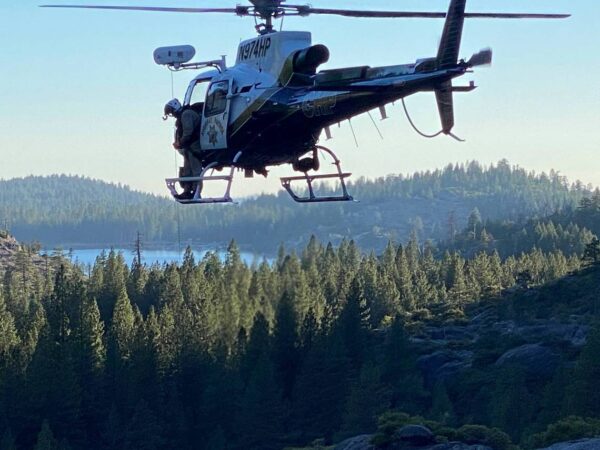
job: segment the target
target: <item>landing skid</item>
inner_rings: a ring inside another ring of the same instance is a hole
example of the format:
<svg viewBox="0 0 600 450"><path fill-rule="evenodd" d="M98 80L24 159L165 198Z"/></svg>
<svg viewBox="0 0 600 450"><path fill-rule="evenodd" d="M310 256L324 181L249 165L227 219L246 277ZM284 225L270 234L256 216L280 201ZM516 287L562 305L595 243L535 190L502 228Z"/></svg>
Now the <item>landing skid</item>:
<svg viewBox="0 0 600 450"><path fill-rule="evenodd" d="M282 185L290 195L295 202L302 203L314 203L329 202L354 201L354 198L348 194L345 179L351 176L351 173L344 173L341 168L341 164L334 152L327 148L322 146L316 146L316 149L324 152L330 155L334 162L333 163L336 167L338 173L324 174L320 175L314 174L309 175L308 172L304 172L304 176L286 177L281 178ZM339 180L342 191L342 195L336 196L319 196L314 193L313 182L316 180L327 180L330 179L335 179ZM292 183L299 181L306 181L309 195L302 197L296 194L292 187Z"/></svg>
<svg viewBox="0 0 600 450"><path fill-rule="evenodd" d="M217 164L215 163L207 166L198 177L190 177L166 179L167 186L175 200L181 204L189 205L190 204L212 204L233 203L230 193L234 176L235 167L232 166L229 175L217 176L208 176L206 175L208 171L214 169ZM210 182L213 181L227 181L227 186L224 196L220 197L201 197L201 192L205 182ZM192 183L196 184L196 188L193 197L189 199L177 199L178 193L176 189L176 185L181 183Z"/></svg>

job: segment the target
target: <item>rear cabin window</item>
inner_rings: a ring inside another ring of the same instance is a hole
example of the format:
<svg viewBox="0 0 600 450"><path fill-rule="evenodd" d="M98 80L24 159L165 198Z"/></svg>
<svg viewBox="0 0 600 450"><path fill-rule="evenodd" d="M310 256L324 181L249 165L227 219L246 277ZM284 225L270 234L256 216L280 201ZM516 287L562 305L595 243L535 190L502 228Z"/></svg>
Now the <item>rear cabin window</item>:
<svg viewBox="0 0 600 450"><path fill-rule="evenodd" d="M221 81L212 84L209 89L205 106L205 116L208 117L224 113L227 106L227 98L229 86L229 81Z"/></svg>

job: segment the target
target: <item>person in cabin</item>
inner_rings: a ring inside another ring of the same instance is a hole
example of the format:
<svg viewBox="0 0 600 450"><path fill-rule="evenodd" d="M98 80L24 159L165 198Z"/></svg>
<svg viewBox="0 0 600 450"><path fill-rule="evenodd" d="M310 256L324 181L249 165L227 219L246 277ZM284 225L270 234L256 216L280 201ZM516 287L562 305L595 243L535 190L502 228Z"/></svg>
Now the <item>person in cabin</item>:
<svg viewBox="0 0 600 450"><path fill-rule="evenodd" d="M178 99L174 99L165 104L163 120L173 116L176 120L175 131L175 138L172 146L184 157L184 164L179 171L179 176L183 178L188 177L200 176L202 171L201 148L200 143L201 121L201 116L194 107L184 107ZM184 191L176 197L180 200L188 200L193 198L198 183L190 182L179 183Z"/></svg>

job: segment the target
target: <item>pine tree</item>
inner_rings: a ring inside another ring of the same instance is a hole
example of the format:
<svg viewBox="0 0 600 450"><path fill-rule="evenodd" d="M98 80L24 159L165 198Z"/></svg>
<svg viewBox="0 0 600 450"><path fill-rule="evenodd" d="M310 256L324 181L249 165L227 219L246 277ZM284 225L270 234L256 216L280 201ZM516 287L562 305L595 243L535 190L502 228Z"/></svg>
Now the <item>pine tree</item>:
<svg viewBox="0 0 600 450"><path fill-rule="evenodd" d="M534 416L536 406L534 403L534 398L527 387L524 373L520 367L507 367L499 372L496 378L496 385L490 405L490 415L493 425L507 432L514 441L520 440L522 432L527 428L532 421Z"/></svg>
<svg viewBox="0 0 600 450"><path fill-rule="evenodd" d="M47 420L44 420L40 431L37 438L37 442L35 446L34 450L58 450L58 444L57 440L56 440Z"/></svg>
<svg viewBox="0 0 600 450"><path fill-rule="evenodd" d="M354 369L358 370L364 360L368 335L366 331L369 323L370 313L363 295L362 287L357 277L352 282L345 306L341 313L337 326L337 331L340 335L346 349L347 355Z"/></svg>
<svg viewBox="0 0 600 450"><path fill-rule="evenodd" d="M137 304L143 314L146 316L152 307L159 308L159 301L162 289L162 283L163 273L159 267L155 265L149 268L146 281L143 290L142 294Z"/></svg>
<svg viewBox="0 0 600 450"><path fill-rule="evenodd" d="M228 444L228 440L222 428L220 426L210 434L206 443L203 448L206 450L228 450L229 448Z"/></svg>
<svg viewBox="0 0 600 450"><path fill-rule="evenodd" d="M181 286L181 282L178 270L176 264L170 264L164 271L163 279L161 284L160 295L160 299L159 303L161 306L168 305L172 308L183 303L183 295Z"/></svg>
<svg viewBox="0 0 600 450"><path fill-rule="evenodd" d="M161 425L153 412L145 401L141 400L137 405L133 415L125 433L124 450L159 450L163 448L164 444L161 434Z"/></svg>
<svg viewBox="0 0 600 450"><path fill-rule="evenodd" d="M345 346L338 333L334 333L326 338L321 339L312 346L306 357L296 384L294 395L293 429L300 432L299 440L306 442L319 438L325 438L328 443L332 441L334 434L340 429L344 412L345 402L349 389L349 375L351 371Z"/></svg>
<svg viewBox="0 0 600 450"><path fill-rule="evenodd" d="M418 268L414 276L414 293L416 305L418 309L425 309L429 307L434 301L436 299L436 295L434 287L428 280L426 272Z"/></svg>
<svg viewBox="0 0 600 450"><path fill-rule="evenodd" d="M103 433L102 434L103 442L108 449L112 450L123 449L124 429L123 421L114 403L113 403L107 416L104 425Z"/></svg>
<svg viewBox="0 0 600 450"><path fill-rule="evenodd" d="M20 343L20 339L17 333L14 319L11 313L7 309L2 293L0 291L0 384L1 382L3 373L14 360L16 350Z"/></svg>
<svg viewBox="0 0 600 450"><path fill-rule="evenodd" d="M81 351L84 363L90 373L101 373L104 368L106 360L106 350L104 344L104 325L100 318L100 313L97 304L95 300L85 299L83 303L81 324L80 327Z"/></svg>
<svg viewBox="0 0 600 450"><path fill-rule="evenodd" d="M280 380L279 384L285 399L290 399L300 363L298 348L298 335L297 330L298 326L296 316L290 295L285 291L280 301L276 313L276 321L273 336L273 359L278 380Z"/></svg>
<svg viewBox="0 0 600 450"><path fill-rule="evenodd" d="M369 362L362 366L359 377L351 384L350 392L347 398L343 418L343 423L338 437L342 439L359 434L365 434L372 433L377 427L377 419L387 406L387 392L380 380L380 373L378 367L373 363Z"/></svg>
<svg viewBox="0 0 600 450"><path fill-rule="evenodd" d="M459 306L463 306L468 299L468 292L464 268L465 263L462 257L456 252L451 259L451 264L449 272L449 276L448 285L450 290L449 293L451 301Z"/></svg>
<svg viewBox="0 0 600 450"><path fill-rule="evenodd" d="M143 305L144 290L148 277L148 273L145 266L136 257L133 262L131 268L127 281L127 293L133 304L135 304L139 306L143 313L147 314L147 309L145 305Z"/></svg>
<svg viewBox="0 0 600 450"><path fill-rule="evenodd" d="M175 372L181 350L177 337L176 330L176 323L172 309L166 304L162 309L158 318L159 334L155 337L156 341L155 344L156 346L158 370L162 377L167 377Z"/></svg>
<svg viewBox="0 0 600 450"><path fill-rule="evenodd" d="M130 359L132 342L134 334L134 315L131 303L124 288L123 288L117 298L114 308L110 330L109 341L109 351L112 351L111 358L116 358L111 361L112 364L123 364Z"/></svg>
<svg viewBox="0 0 600 450"><path fill-rule="evenodd" d="M182 264L180 270L181 288L184 299L187 305L195 304L199 302L201 297L200 288L198 281L197 268L195 262L194 254L190 246L188 246L185 251Z"/></svg>
<svg viewBox="0 0 600 450"><path fill-rule="evenodd" d="M65 346L65 344L70 333L69 320L67 312L67 304L69 300L71 287L66 272L66 267L61 265L56 275L54 285L54 289L52 294L48 300L45 306L49 328L50 338Z"/></svg>
<svg viewBox="0 0 600 450"><path fill-rule="evenodd" d="M258 361L264 361L271 350L271 340L269 334L269 326L265 318L261 313L257 313L250 335L246 352L241 362L240 373L243 385L247 385L253 372L256 368Z"/></svg>
<svg viewBox="0 0 600 450"><path fill-rule="evenodd" d="M449 398L444 381L440 381L435 386L433 391L432 404L430 415L430 417L442 424L449 426L454 425L456 419L452 402Z"/></svg>
<svg viewBox="0 0 600 450"><path fill-rule="evenodd" d="M79 328L76 333L77 337L75 361L79 384L82 389L82 407L81 416L89 429L95 429L98 425L102 416L102 391L104 372L106 361L106 350L104 344L104 325L100 319L100 313L95 301L85 298L83 303Z"/></svg>
<svg viewBox="0 0 600 450"><path fill-rule="evenodd" d="M468 224L469 230L472 230L472 239L476 239L477 235L477 229L481 226L482 222L481 214L480 214L479 210L476 206L471 212L468 219Z"/></svg>
<svg viewBox="0 0 600 450"><path fill-rule="evenodd" d="M593 238L591 242L586 245L583 258L584 260L594 264L598 263L600 260L600 240L597 238Z"/></svg>
<svg viewBox="0 0 600 450"><path fill-rule="evenodd" d="M585 417L593 417L600 414L600 392L597 387L597 382L600 377L600 326L596 325L590 332L587 339L587 342L580 355L574 370L572 384L569 388L568 400L569 398L568 410L573 414Z"/></svg>
<svg viewBox="0 0 600 450"><path fill-rule="evenodd" d="M278 450L282 448L281 441L284 429L283 420L283 411L281 400L282 393L277 387L274 367L267 355L263 353L258 358L247 382L242 398L242 409L240 413L239 438L236 448L252 450Z"/></svg>
<svg viewBox="0 0 600 450"><path fill-rule="evenodd" d="M43 327L39 332L39 336L31 362L27 368L27 379L28 389L32 399L29 407L41 417L47 418L58 435L79 442L82 438L82 426L80 418L81 396L81 390L76 372L76 362L73 357L73 344L69 322L66 312L66 307L72 287L67 278L65 266L61 265L56 274L54 289L52 295L46 301L47 314L48 318Z"/></svg>
<svg viewBox="0 0 600 450"><path fill-rule="evenodd" d="M404 324L402 318L397 316L387 333L384 350L384 357L382 373L382 381L389 386L390 394L390 408L410 413L418 413L422 411L426 398L426 394L423 387L423 381L420 373L416 366L416 361L409 342L404 330Z"/></svg>
<svg viewBox="0 0 600 450"><path fill-rule="evenodd" d="M123 292L126 292L127 267L122 254L116 252L111 250L102 269L102 285L96 298L101 314L102 319L104 323L110 323L111 314L114 310L115 306Z"/></svg>
<svg viewBox="0 0 600 450"><path fill-rule="evenodd" d="M397 285L400 297L400 301L403 311L412 311L416 308L416 303L413 291L412 277L407 257L402 247L399 247L396 257L397 277Z"/></svg>
<svg viewBox="0 0 600 450"><path fill-rule="evenodd" d="M370 325L376 327L381 321L385 315L386 312L385 307L386 307L385 303L381 303L378 294L379 287L378 270L378 262L373 252L371 254L363 259L360 266L357 277L361 277L359 283L362 287L362 294L365 301L365 305L369 308L370 314Z"/></svg>
<svg viewBox="0 0 600 450"><path fill-rule="evenodd" d="M135 318L133 309L129 299L123 286L115 304L111 323L107 338L107 372L109 389L109 393L117 404L122 406L126 403L129 390L129 379L130 375L129 371L133 350L133 345L135 334Z"/></svg>
<svg viewBox="0 0 600 450"><path fill-rule="evenodd" d="M0 440L0 450L17 450L16 444L11 432L10 429L7 429L2 436Z"/></svg>
<svg viewBox="0 0 600 450"><path fill-rule="evenodd" d="M303 355L310 350L317 337L319 330L319 326L315 315L311 309L310 309L304 319L302 325L300 333L300 338Z"/></svg>

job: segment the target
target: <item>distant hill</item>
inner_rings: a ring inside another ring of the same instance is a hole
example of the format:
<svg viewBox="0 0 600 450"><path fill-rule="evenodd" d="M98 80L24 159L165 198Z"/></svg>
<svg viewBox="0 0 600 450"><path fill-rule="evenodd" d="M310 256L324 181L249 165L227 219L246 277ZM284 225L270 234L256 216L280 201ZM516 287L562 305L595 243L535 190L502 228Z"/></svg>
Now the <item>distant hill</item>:
<svg viewBox="0 0 600 450"><path fill-rule="evenodd" d="M142 233L147 244L176 243L180 236L183 242L224 246L233 237L242 247L272 254L282 241L289 248L299 248L314 234L322 241L338 242L345 237L355 239L362 248L381 250L389 240L405 241L414 230L421 239L445 239L455 231L464 228L473 209L477 208L483 220L523 220L546 216L560 210L573 209L589 192L579 183L570 185L557 173L535 174L502 161L490 167L485 167L476 162L458 165L448 165L445 169L416 173L409 176L398 175L372 180L358 179L349 188L359 203L304 205L295 204L286 194L260 196L243 202L235 207L208 206L196 207L177 207L169 199L132 190L128 187L85 178L61 175L0 180L0 227L4 219L8 220L11 232L21 241L37 240L48 246L93 245L120 245L132 243L138 230Z"/></svg>

